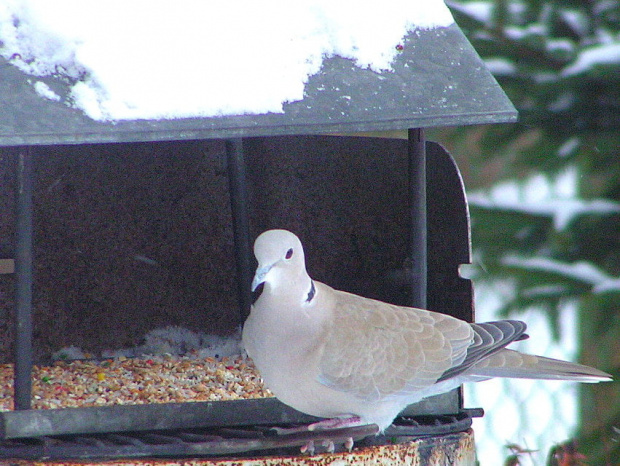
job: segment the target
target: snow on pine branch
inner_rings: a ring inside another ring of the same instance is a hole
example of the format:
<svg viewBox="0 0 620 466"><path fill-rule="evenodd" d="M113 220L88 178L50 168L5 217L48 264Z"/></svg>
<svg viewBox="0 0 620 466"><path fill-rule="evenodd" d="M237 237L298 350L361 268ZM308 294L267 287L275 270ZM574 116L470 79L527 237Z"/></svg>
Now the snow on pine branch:
<svg viewBox="0 0 620 466"><path fill-rule="evenodd" d="M584 261L569 263L553 259L542 257L532 257L528 258L515 255L505 255L501 261L502 265L521 269L531 271L550 273L566 279L573 280L591 286L594 293L603 293L615 291L620 292L620 277L612 277L592 263Z"/></svg>
<svg viewBox="0 0 620 466"><path fill-rule="evenodd" d="M538 216L552 217L554 228L559 231L566 229L575 218L587 215L605 215L620 214L620 203L604 199L578 199L577 194L577 184L578 174L576 169L570 167L553 180L541 174L533 176L524 182L509 181L498 184L487 192L475 192L468 194L468 201L470 205L481 208L515 212Z"/></svg>

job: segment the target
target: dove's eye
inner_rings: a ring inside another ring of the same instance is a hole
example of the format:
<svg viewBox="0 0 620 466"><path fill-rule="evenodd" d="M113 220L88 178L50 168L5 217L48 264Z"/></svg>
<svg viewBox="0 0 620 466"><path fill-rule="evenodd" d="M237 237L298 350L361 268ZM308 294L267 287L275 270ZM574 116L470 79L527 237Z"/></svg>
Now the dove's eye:
<svg viewBox="0 0 620 466"><path fill-rule="evenodd" d="M291 248L286 252L285 259L290 259L293 255L293 249Z"/></svg>

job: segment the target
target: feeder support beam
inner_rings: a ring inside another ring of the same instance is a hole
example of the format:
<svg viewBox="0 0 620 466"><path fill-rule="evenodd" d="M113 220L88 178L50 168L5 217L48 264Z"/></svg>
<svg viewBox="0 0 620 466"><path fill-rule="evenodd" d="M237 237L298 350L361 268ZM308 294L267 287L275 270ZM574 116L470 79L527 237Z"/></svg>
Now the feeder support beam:
<svg viewBox="0 0 620 466"><path fill-rule="evenodd" d="M33 161L31 147L20 147L18 151L17 176L17 211L15 256L16 294L15 333L16 337L15 350L15 375L14 379L15 397L15 410L25 410L31 408L31 398L32 386L31 377L33 360L32 341L32 293L33 271L33 232L32 221Z"/></svg>
<svg viewBox="0 0 620 466"><path fill-rule="evenodd" d="M426 143L424 129L408 129L409 182L411 221L410 253L411 261L411 306L425 309L427 304L427 218L426 195Z"/></svg>
<svg viewBox="0 0 620 466"><path fill-rule="evenodd" d="M226 148L232 217L236 266L238 286L238 295L240 310L240 322L244 322L249 312L251 304L251 293L250 289L252 278L251 258L252 254L249 232L248 207L248 200L245 169L243 149L243 142L241 138L226 140Z"/></svg>

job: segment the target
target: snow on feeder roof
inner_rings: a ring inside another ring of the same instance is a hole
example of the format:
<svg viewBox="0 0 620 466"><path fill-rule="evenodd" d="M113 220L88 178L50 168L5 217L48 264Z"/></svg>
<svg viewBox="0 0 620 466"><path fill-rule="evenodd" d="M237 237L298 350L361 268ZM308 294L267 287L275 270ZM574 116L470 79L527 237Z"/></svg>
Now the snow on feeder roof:
<svg viewBox="0 0 620 466"><path fill-rule="evenodd" d="M290 3L246 0L225 6L220 2L188 0L173 2L73 0L7 0L0 9L0 145L90 143L364 131L515 121L516 111L451 17L443 1L385 0L380 8L351 1L308 0Z"/></svg>

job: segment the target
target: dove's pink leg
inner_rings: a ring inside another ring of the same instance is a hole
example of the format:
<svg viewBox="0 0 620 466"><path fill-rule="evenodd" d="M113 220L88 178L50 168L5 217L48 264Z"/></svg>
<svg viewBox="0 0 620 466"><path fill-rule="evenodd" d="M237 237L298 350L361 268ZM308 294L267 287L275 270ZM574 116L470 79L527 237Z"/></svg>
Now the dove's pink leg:
<svg viewBox="0 0 620 466"><path fill-rule="evenodd" d="M325 430L360 426L365 425L361 418L357 416L346 418L337 418L327 419L310 424L306 426L302 426L289 428L274 428L280 435L284 435L308 431ZM313 455L315 451L315 443L311 440L301 447L301 453L306 453ZM334 441L327 439L323 439L321 445L326 448L328 453L333 453L335 449ZM352 450L354 442L352 437L348 437L344 444L345 448L350 452Z"/></svg>
<svg viewBox="0 0 620 466"><path fill-rule="evenodd" d="M333 429L337 428L354 427L364 425L360 417L356 416L346 418L337 418L327 419L313 423L307 426L307 430L311 431Z"/></svg>
<svg viewBox="0 0 620 466"><path fill-rule="evenodd" d="M354 416L347 418L336 418L326 419L307 425L287 428L273 427L273 428L279 435L283 435L309 431L334 429L339 428L354 427L364 425L359 416Z"/></svg>

